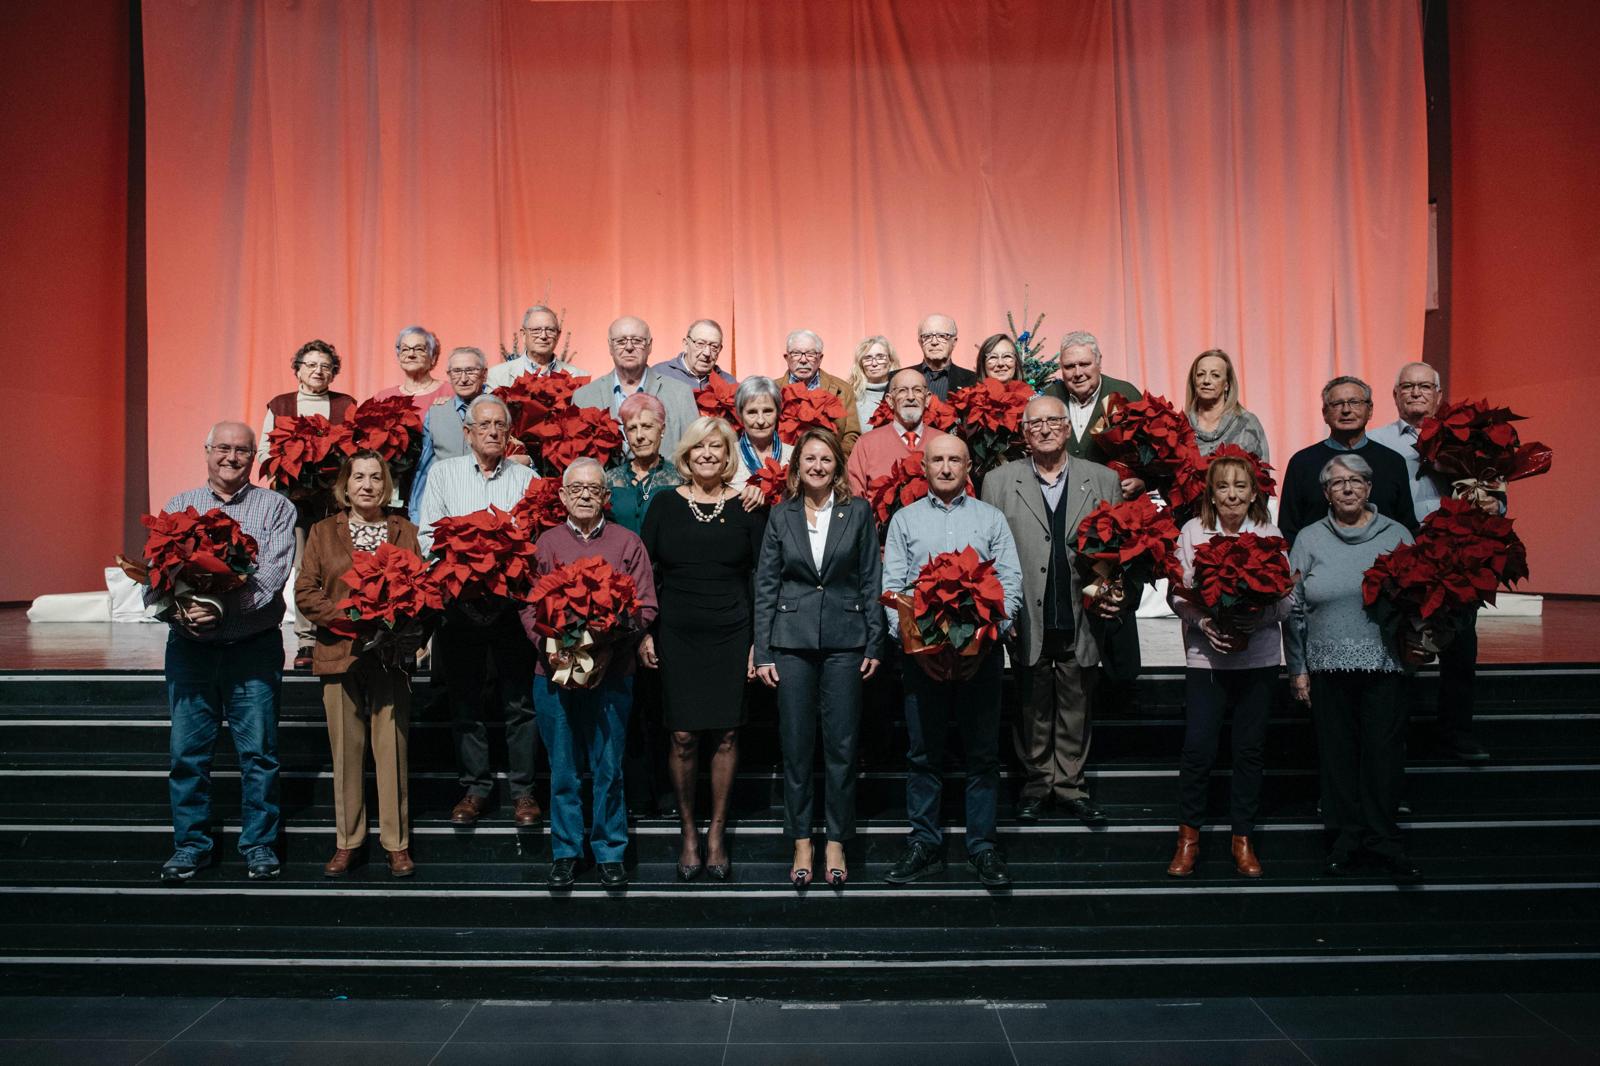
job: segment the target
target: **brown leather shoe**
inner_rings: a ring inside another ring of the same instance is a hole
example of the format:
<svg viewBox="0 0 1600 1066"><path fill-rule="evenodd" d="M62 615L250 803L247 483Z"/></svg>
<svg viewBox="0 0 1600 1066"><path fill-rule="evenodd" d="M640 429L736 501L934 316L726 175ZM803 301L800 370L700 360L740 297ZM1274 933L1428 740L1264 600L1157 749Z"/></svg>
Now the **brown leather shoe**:
<svg viewBox="0 0 1600 1066"><path fill-rule="evenodd" d="M385 851L386 859L390 874L395 877L407 877L413 875L416 870L415 862L410 857L408 849L402 849L397 851Z"/></svg>
<svg viewBox="0 0 1600 1066"><path fill-rule="evenodd" d="M538 824L543 812L536 800L530 795L523 795L516 798L513 815L515 824L519 827L530 827Z"/></svg>
<svg viewBox="0 0 1600 1066"><path fill-rule="evenodd" d="M324 866L323 871L325 877L333 878L345 876L354 864L356 853L355 849L337 848L333 855Z"/></svg>
<svg viewBox="0 0 1600 1066"><path fill-rule="evenodd" d="M1231 853L1238 873L1246 877L1255 878L1262 876L1262 868L1252 849L1249 836L1233 835L1231 839Z"/></svg>
<svg viewBox="0 0 1600 1066"><path fill-rule="evenodd" d="M1166 872L1171 877L1187 877L1192 873L1198 856L1199 830L1186 825L1180 825L1177 844L1173 858Z"/></svg>
<svg viewBox="0 0 1600 1066"><path fill-rule="evenodd" d="M458 802L452 810L450 818L453 824L463 826L475 825L486 807L486 797L468 793Z"/></svg>

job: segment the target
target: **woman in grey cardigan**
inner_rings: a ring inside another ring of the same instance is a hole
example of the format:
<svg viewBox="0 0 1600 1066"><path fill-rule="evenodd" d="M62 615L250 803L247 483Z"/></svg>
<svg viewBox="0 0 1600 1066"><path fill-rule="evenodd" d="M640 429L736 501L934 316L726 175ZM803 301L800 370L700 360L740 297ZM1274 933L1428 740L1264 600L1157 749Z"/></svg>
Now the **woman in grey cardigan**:
<svg viewBox="0 0 1600 1066"><path fill-rule="evenodd" d="M1267 438L1259 419L1241 405L1238 379L1229 354L1219 348L1200 353L1192 362L1187 376L1185 412L1195 431L1198 449L1202 455L1209 455L1224 444L1235 444L1256 455L1265 463L1270 460Z"/></svg>
<svg viewBox="0 0 1600 1066"><path fill-rule="evenodd" d="M812 876L813 755L820 720L826 773L827 881L835 888L843 887L848 875L843 844L855 834L855 769L862 685L878 668L885 627L885 613L877 607L882 565L872 510L864 499L851 498L839 438L824 429L807 429L796 442L788 476L788 497L772 509L755 575L754 661L758 678L777 692L784 775L785 831L795 846L789 880L801 891Z"/></svg>
<svg viewBox="0 0 1600 1066"><path fill-rule="evenodd" d="M1285 628L1285 654L1293 697L1309 704L1318 740L1324 821L1334 839L1324 871L1330 876L1346 876L1360 860L1370 861L1402 883L1415 883L1421 876L1407 857L1394 813L1403 768L1406 714L1400 699L1400 679L1407 665L1363 607L1362 576L1378 556L1412 539L1405 527L1381 514L1368 502L1373 469L1358 454L1335 457L1322 468L1319 478L1330 507L1328 516L1300 531L1289 557L1297 578L1290 619Z"/></svg>

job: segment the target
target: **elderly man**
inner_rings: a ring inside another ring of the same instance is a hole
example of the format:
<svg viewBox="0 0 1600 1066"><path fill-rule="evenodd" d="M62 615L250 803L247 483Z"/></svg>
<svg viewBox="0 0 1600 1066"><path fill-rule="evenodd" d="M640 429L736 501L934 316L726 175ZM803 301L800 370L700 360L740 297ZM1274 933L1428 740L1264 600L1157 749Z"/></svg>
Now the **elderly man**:
<svg viewBox="0 0 1600 1066"><path fill-rule="evenodd" d="M666 409L666 424L660 446L661 454L671 457L683 430L700 414L692 390L682 383L670 380L648 365L652 344L649 327L641 318L625 316L614 321L608 329L608 345L614 366L613 370L576 390L572 399L574 404L584 407L608 409L620 422L620 408L623 400L641 390L660 399Z"/></svg>
<svg viewBox="0 0 1600 1066"><path fill-rule="evenodd" d="M555 356L555 350L561 334L560 320L551 309L543 305L533 305L524 314L520 331L523 354L518 354L487 372L487 384L490 389L507 386L523 374L546 376L552 373L577 374L579 369Z"/></svg>
<svg viewBox="0 0 1600 1066"><path fill-rule="evenodd" d="M241 825L238 844L251 879L275 878L281 870L274 848L280 829L277 741L278 700L285 657L280 626L285 607L282 591L292 567L296 510L287 497L249 483L257 447L250 426L226 420L215 425L206 438L207 482L202 486L171 498L162 510L167 514L193 507L202 514L216 508L233 519L257 544L256 569L241 588L214 598L179 598L166 619L170 626L165 663L171 720L169 787L176 850L159 872L163 884L182 884L215 860L211 819L211 765L221 723L226 717L241 768Z"/></svg>
<svg viewBox="0 0 1600 1066"><path fill-rule="evenodd" d="M1084 768L1091 740L1091 701L1098 678L1105 628L1117 625L1120 612L1110 605L1099 605L1093 617L1083 607L1073 541L1078 524L1097 504L1121 499L1120 483L1113 470L1088 460L1071 458L1066 449L1069 422L1065 403L1056 397L1038 396L1025 407L1022 428L1030 456L1003 464L984 478L983 500L1002 511L1013 535L1021 563L1023 603L1012 642L1012 661L1017 670L1022 706L1014 741L1025 773L1017 815L1021 822L1037 821L1047 806L1056 801L1088 826L1108 821L1086 790Z"/></svg>
<svg viewBox="0 0 1600 1066"><path fill-rule="evenodd" d="M487 806L493 784L487 728L483 720L481 695L490 657L493 661L504 715L514 822L524 827L536 824L542 811L532 794L538 735L532 702L533 652L514 612L506 602L478 600L450 606L434 639L452 715L458 770L465 793L450 814L454 825L474 826ZM522 497L534 477L530 469L505 457L511 416L503 401L490 394L473 399L468 409L467 434L468 454L434 463L420 510L419 537L424 553L432 550L434 526L443 518L466 515L491 506L509 511Z"/></svg>
<svg viewBox="0 0 1600 1066"><path fill-rule="evenodd" d="M1419 526L1412 501L1407 465L1401 455L1368 436L1366 430L1373 408L1371 388L1362 380L1349 375L1331 379L1322 389L1322 415L1330 433L1326 439L1295 452L1286 467L1280 492L1279 528L1291 546L1300 530L1321 520L1328 512L1328 503L1319 476L1325 465L1338 455L1352 453L1359 455L1373 468L1370 501L1385 516L1399 522L1413 534Z"/></svg>
<svg viewBox="0 0 1600 1066"><path fill-rule="evenodd" d="M947 654L904 656L905 712L908 734L907 808L911 829L906 848L883 879L899 885L939 874L945 869L940 814L945 745L951 717L958 722L966 764L966 843L969 859L985 887L1006 887L1012 882L1004 861L995 848L999 767L998 742L1003 654L994 646L973 658L954 659ZM1023 588L1016 547L1004 517L997 509L965 494L971 462L964 442L950 434L929 440L924 451L931 494L897 511L888 526L883 568L883 589L897 591L909 589L931 556L972 547L982 559L992 560L1005 595L1006 613L1001 635L1004 639L1017 617ZM890 634L899 640L899 613L887 611Z"/></svg>
<svg viewBox="0 0 1600 1066"><path fill-rule="evenodd" d="M1102 355L1095 336L1085 331L1071 331L1062 338L1059 352L1060 376L1045 387L1044 394L1062 400L1067 406L1069 421L1065 447L1070 456L1103 463L1105 456L1092 432L1104 416L1106 398L1113 393L1131 401L1142 398L1141 390L1134 384L1104 375L1102 371ZM1123 499L1131 500L1142 494L1145 488L1143 481L1135 477L1122 480Z"/></svg>
<svg viewBox="0 0 1600 1066"><path fill-rule="evenodd" d="M930 314L921 321L918 328L918 342L924 357L923 362L911 367L923 374L930 393L945 401L952 391L975 384L977 377L975 372L956 365L951 359L958 334L954 318L940 314Z"/></svg>
<svg viewBox="0 0 1600 1066"><path fill-rule="evenodd" d="M660 374L697 392L707 387L710 378L714 376L729 384L737 384L737 378L718 367L718 361L723 350L723 333L719 324L712 319L699 319L690 326L683 342L683 349L678 356L656 368Z"/></svg>
<svg viewBox="0 0 1600 1066"><path fill-rule="evenodd" d="M1399 369L1392 394L1399 419L1370 431L1370 439L1398 453L1405 461L1415 516L1419 522L1439 508L1442 497L1452 488L1421 467L1416 446L1421 423L1436 412L1442 399L1439 373L1425 362L1409 362ZM1491 757L1472 733L1478 643L1475 611L1468 623L1439 654L1439 678L1436 715L1436 740L1440 748L1462 762L1486 763ZM1483 505L1493 514L1505 513L1505 501L1502 493Z"/></svg>
<svg viewBox="0 0 1600 1066"><path fill-rule="evenodd" d="M870 480L889 474L893 465L912 451L925 449L927 444L946 435L943 431L922 424L929 393L925 378L918 368L907 368L896 373L890 380L886 396L894 412L894 420L861 435L846 463L852 494L865 497Z"/></svg>
<svg viewBox="0 0 1600 1066"><path fill-rule="evenodd" d="M540 651L533 688L538 724L551 764L550 830L553 862L547 883L553 891L572 887L583 851L584 820L579 788L582 769L587 764L593 779L593 809L590 842L603 886L616 889L629 881L623 862L628 841L622 770L638 642L657 614L653 573L644 545L637 535L603 517L609 493L601 463L588 457L575 460L562 475L561 495L569 521L546 531L537 541L538 571L543 574L581 559L598 557L617 573L633 579L638 604L624 631L609 634L589 653L599 680L583 688L569 676L577 660L575 653L537 635L539 603L522 609L524 629Z"/></svg>
<svg viewBox="0 0 1600 1066"><path fill-rule="evenodd" d="M412 480L407 513L414 524L421 525L421 502L426 490L427 475L435 462L464 455L467 451L467 414L470 403L486 391L487 360L483 352L475 347L459 347L453 350L447 364L447 378L452 395L437 400L424 416L422 446ZM513 462L531 467L531 461L518 441L511 439L507 441L507 457Z"/></svg>
<svg viewBox="0 0 1600 1066"><path fill-rule="evenodd" d="M784 357L789 370L784 383L803 384L809 390L821 389L836 396L840 400L846 415L839 433L842 449L848 458L861 432L854 391L848 383L821 370L823 355L823 342L818 334L808 329L797 329L787 336Z"/></svg>

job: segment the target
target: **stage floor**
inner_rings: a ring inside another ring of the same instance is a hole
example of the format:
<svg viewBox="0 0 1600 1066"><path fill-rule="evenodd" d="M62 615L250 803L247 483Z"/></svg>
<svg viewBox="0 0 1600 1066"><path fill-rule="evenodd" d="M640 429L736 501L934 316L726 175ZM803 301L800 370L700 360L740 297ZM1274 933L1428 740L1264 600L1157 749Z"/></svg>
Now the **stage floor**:
<svg viewBox="0 0 1600 1066"><path fill-rule="evenodd" d="M0 670L119 670L142 671L162 669L167 629L164 625L131 623L29 623L24 608L0 608ZM1491 665L1600 662L1600 601L1546 600L1539 617L1496 617L1489 613L1479 619L1480 664ZM1184 665L1178 621L1169 617L1139 621L1143 662L1147 669L1172 669ZM292 632L284 630L286 653L292 653Z"/></svg>

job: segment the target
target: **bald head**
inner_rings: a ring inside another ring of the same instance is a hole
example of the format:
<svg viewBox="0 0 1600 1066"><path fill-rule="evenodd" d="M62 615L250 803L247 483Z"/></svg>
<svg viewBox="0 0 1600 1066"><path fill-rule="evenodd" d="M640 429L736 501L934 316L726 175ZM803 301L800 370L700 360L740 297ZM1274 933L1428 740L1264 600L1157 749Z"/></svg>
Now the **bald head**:
<svg viewBox="0 0 1600 1066"><path fill-rule="evenodd" d="M947 504L965 491L970 467L969 451L964 441L952 434L944 434L926 441L924 448L925 470L932 493Z"/></svg>
<svg viewBox="0 0 1600 1066"><path fill-rule="evenodd" d="M953 352L957 334L956 324L953 318L940 314L930 314L921 321L918 328L918 338L925 362L934 369L941 369L948 363Z"/></svg>
<svg viewBox="0 0 1600 1066"><path fill-rule="evenodd" d="M618 376L635 384L643 375L649 359L652 342L649 326L642 319L635 316L623 316L613 321L608 331L608 344Z"/></svg>
<svg viewBox="0 0 1600 1066"><path fill-rule="evenodd" d="M1053 470L1062 458L1065 450L1068 415L1066 404L1060 399L1050 396L1038 396L1028 402L1024 412L1022 422L1024 441L1036 464L1044 468Z"/></svg>
<svg viewBox="0 0 1600 1066"><path fill-rule="evenodd" d="M208 485L221 496L230 497L247 483L255 458L255 439L252 429L245 423L232 420L217 422L206 436L205 451L207 463Z"/></svg>

